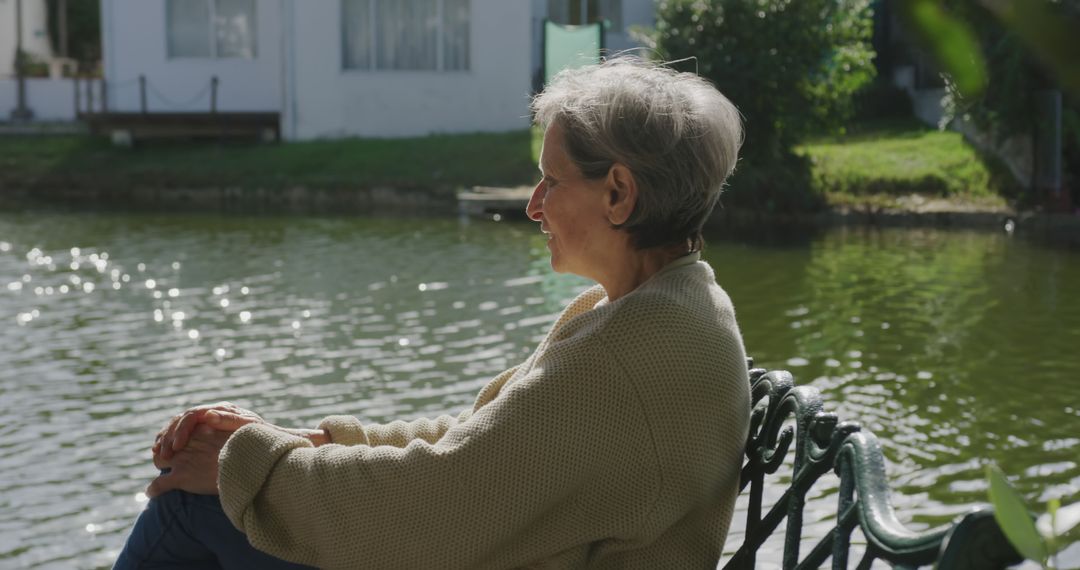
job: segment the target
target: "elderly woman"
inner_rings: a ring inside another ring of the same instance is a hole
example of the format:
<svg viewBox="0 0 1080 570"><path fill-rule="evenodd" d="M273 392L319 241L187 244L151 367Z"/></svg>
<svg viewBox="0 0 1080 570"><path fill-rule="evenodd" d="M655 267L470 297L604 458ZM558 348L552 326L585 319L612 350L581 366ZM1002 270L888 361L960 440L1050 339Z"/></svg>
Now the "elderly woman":
<svg viewBox="0 0 1080 570"><path fill-rule="evenodd" d="M702 227L735 165L742 134L738 112L726 98L700 77L627 59L561 73L533 103L536 119L545 132L538 182L526 211L547 236L553 270L581 275L599 283L572 300L528 360L492 379L479 393L472 407L457 415L374 426L350 416L330 416L309 432L286 431L229 404L194 408L174 418L155 443L155 464L165 471L147 490L152 499L137 523L117 567L136 567L141 561L230 567L293 568L292 562L330 568L712 568L718 561L736 498L749 409L745 354L731 303L700 256Z"/></svg>

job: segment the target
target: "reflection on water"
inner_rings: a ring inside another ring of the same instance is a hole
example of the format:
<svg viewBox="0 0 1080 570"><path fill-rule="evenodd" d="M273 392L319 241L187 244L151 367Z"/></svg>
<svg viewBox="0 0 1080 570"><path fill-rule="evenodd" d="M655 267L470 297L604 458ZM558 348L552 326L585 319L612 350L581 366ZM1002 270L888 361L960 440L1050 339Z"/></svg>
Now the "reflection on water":
<svg viewBox="0 0 1080 570"><path fill-rule="evenodd" d="M171 414L188 405L225 399L251 407L276 423L308 426L329 413L352 413L372 422L461 410L488 378L527 356L565 302L588 283L550 272L545 245L534 225L422 219L380 220L33 214L0 214L0 459L0 568L89 568L109 564L144 499L139 493L153 474L148 447L154 433ZM714 240L705 253L735 302L749 351L762 366L790 368L799 380L817 385L840 417L860 420L883 438L900 516L917 527L939 524L985 500L980 461L991 458L1021 478L1018 486L1032 500L1080 501L1080 358L1080 295L1080 254L1042 249L995 234L916 230L874 231L837 230L804 243L781 246ZM831 502L824 498L807 519L830 517ZM820 524L810 524L807 535L820 536Z"/></svg>

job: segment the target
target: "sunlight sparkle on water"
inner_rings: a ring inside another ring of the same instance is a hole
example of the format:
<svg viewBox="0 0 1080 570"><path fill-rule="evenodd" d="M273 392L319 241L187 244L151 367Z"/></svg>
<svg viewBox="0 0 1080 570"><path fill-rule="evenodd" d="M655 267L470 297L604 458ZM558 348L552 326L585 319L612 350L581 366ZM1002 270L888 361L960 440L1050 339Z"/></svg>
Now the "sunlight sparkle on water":
<svg viewBox="0 0 1080 570"><path fill-rule="evenodd" d="M241 322L246 323L250 321L252 314L248 311L241 311L239 314L239 318Z"/></svg>
<svg viewBox="0 0 1080 570"><path fill-rule="evenodd" d="M173 298L178 297L180 293L179 289L175 288L172 288L168 290L168 296Z"/></svg>
<svg viewBox="0 0 1080 570"><path fill-rule="evenodd" d="M11 250L11 244L7 242L0 241L0 252L7 252Z"/></svg>
<svg viewBox="0 0 1080 570"><path fill-rule="evenodd" d="M145 285L147 289L154 289L156 286L156 281L153 279L148 279L145 281Z"/></svg>
<svg viewBox="0 0 1080 570"><path fill-rule="evenodd" d="M192 340L196 340L198 339L200 335L198 331L198 330L193 329L188 331L188 337Z"/></svg>

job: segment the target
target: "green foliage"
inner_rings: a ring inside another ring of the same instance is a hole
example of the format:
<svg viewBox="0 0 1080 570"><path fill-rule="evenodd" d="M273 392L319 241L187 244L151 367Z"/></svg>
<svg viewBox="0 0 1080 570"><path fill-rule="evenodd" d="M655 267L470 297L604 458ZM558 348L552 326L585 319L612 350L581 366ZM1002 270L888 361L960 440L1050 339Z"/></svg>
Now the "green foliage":
<svg viewBox="0 0 1080 570"><path fill-rule="evenodd" d="M85 66L89 66L100 60L101 56L100 0L66 0L68 39L68 56L80 62ZM50 39L53 49L57 54L60 50L59 31L59 11L60 3L56 0L47 0L48 23Z"/></svg>
<svg viewBox="0 0 1080 570"><path fill-rule="evenodd" d="M969 25L947 12L938 0L906 0L900 3L901 12L920 38L936 57L939 63L951 76L956 89L966 97L978 96L985 89L987 81L985 64L980 54L978 42Z"/></svg>
<svg viewBox="0 0 1080 570"><path fill-rule="evenodd" d="M746 135L745 158L756 167L788 159L794 143L809 134L839 127L852 113L852 95L873 78L871 39L872 17L868 0L662 0L657 7L657 25L650 38L661 57L670 60L695 57L698 73L710 80L736 104L745 117Z"/></svg>
<svg viewBox="0 0 1080 570"><path fill-rule="evenodd" d="M1049 554L1046 544L1036 529L1034 522L1022 498L1008 482L1001 470L995 466L987 465L986 472L989 483L989 498L994 507L994 516L1006 537L1015 548L1025 557L1046 565Z"/></svg>
<svg viewBox="0 0 1080 570"><path fill-rule="evenodd" d="M946 121L957 115L971 119L978 127L1003 139L1015 134L1037 133L1039 116L1036 98L1041 91L1058 88L1073 92L1073 97L1063 97L1063 169L1068 180L1080 181L1080 121L1075 119L1080 111L1080 43L1074 31L1080 28L1080 0L1023 0L1023 11L1017 7L1017 0L984 1L966 0L946 0L946 8L977 31L978 46L969 56L971 60L985 62L988 80L986 89L977 94L966 93L955 81L955 71L945 67L953 77L946 83L950 91L946 101Z"/></svg>
<svg viewBox="0 0 1080 570"><path fill-rule="evenodd" d="M270 189L303 186L318 189L366 189L382 186L394 188L444 190L472 185L509 186L535 184L537 173L533 152L535 135L529 130L511 132L438 135L407 139L338 139L276 144L216 144L204 142L141 143L134 148L116 148L103 139L83 136L25 137L0 137L0 188L62 187L74 190L146 185L155 180L164 186L199 188L237 187Z"/></svg>
<svg viewBox="0 0 1080 570"><path fill-rule="evenodd" d="M995 520L1009 541L1025 558L1038 562L1045 568L1053 568L1050 564L1051 557L1069 543L1060 539L1076 527L1080 529L1080 503L1062 508L1057 498L1049 501L1047 506L1048 512L1039 518L1037 522L1033 519L1022 497L1010 484L1001 470L995 465L990 464L985 468L989 486L989 496L994 509Z"/></svg>
<svg viewBox="0 0 1080 570"><path fill-rule="evenodd" d="M910 209L913 195L919 195L918 202L947 200L951 203L993 208L1003 207L1005 202L1002 196L1015 193L1011 178L1002 165L980 154L965 141L960 133L931 129L911 119L874 122L843 136L816 138L796 147L797 152L805 156L811 163L811 186L813 193L824 196L831 206Z"/></svg>

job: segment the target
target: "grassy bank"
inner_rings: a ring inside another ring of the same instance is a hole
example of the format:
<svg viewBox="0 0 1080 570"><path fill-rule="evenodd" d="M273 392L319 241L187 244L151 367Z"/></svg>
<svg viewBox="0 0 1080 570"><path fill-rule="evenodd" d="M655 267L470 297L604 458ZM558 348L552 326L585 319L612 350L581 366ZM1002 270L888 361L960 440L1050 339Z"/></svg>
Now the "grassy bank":
<svg viewBox="0 0 1080 570"><path fill-rule="evenodd" d="M993 209L1005 206L1007 198L1016 195L1015 184L997 161L980 154L956 132L932 129L914 121L869 124L857 127L845 135L814 139L797 148L795 152L809 159L813 191L823 196L829 207L917 209L920 204L950 205L955 209Z"/></svg>
<svg viewBox="0 0 1080 570"><path fill-rule="evenodd" d="M133 148L116 148L103 139L78 136L34 137L16 136L0 137L0 186L43 186L162 185L170 187L250 187L273 188L302 186L324 188L363 188L381 186L408 188L451 188L461 186L530 184L535 177L534 136L529 130L492 134L440 135L410 139L352 139L276 144L235 144L161 143Z"/></svg>
<svg viewBox="0 0 1080 570"><path fill-rule="evenodd" d="M301 187L342 190L378 187L443 191L461 187L528 185L534 183L542 133L535 129L499 134L440 135L410 139L351 139L274 144L157 143L133 148L116 148L103 139L80 136L28 137L0 137L0 188L79 190L83 188L284 188ZM992 209L1002 207L1010 190L1009 179L954 132L940 132L910 121L864 125L843 136L814 139L796 148L810 171L797 178L814 199L803 201L839 208L920 210L930 203L950 209ZM754 193L755 187L733 188L732 192ZM759 183L779 180L766 171ZM754 171L750 164L740 170Z"/></svg>

